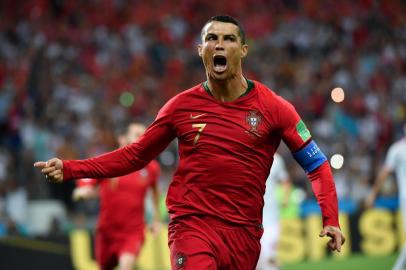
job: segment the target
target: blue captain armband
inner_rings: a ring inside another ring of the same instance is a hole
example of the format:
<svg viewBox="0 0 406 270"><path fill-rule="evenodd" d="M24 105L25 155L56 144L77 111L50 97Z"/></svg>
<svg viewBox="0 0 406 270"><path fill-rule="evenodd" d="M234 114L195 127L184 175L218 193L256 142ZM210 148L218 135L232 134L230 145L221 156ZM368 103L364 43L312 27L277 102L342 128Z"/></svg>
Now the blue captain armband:
<svg viewBox="0 0 406 270"><path fill-rule="evenodd" d="M327 160L326 156L325 156L314 141L315 140L311 140L304 148L292 154L295 159L301 166L305 171L307 173L311 172L316 169Z"/></svg>

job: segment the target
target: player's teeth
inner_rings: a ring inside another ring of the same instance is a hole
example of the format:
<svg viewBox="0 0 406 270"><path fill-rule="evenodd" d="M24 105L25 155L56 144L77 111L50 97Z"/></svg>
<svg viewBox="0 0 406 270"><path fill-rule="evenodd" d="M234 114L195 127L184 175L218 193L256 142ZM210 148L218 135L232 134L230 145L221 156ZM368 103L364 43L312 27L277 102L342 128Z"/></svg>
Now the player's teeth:
<svg viewBox="0 0 406 270"><path fill-rule="evenodd" d="M225 65L216 65L215 64L214 69L216 72L221 72L225 71L227 66Z"/></svg>

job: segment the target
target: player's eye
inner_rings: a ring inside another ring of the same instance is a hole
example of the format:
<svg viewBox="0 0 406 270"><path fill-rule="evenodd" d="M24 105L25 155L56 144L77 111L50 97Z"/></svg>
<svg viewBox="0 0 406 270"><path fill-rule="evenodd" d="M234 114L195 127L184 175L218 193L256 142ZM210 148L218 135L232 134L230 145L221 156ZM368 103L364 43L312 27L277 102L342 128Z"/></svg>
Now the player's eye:
<svg viewBox="0 0 406 270"><path fill-rule="evenodd" d="M234 36L225 36L225 40L234 41L236 41L236 37Z"/></svg>
<svg viewBox="0 0 406 270"><path fill-rule="evenodd" d="M212 35L208 35L206 38L207 41L211 41L216 40L216 36Z"/></svg>

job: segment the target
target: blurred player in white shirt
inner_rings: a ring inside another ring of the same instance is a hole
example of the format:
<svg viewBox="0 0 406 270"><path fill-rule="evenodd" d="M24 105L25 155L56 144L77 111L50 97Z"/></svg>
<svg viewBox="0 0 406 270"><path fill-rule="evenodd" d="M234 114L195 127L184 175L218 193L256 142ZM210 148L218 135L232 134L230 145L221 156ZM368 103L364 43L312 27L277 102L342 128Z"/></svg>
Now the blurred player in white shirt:
<svg viewBox="0 0 406 270"><path fill-rule="evenodd" d="M261 249L260 258L257 266L257 270L276 270L280 268L277 260L277 252L280 233L280 217L279 208L282 207L288 203L291 187L291 182L283 159L277 152L274 157L274 161L266 182L266 191L264 197L263 222L264 233L261 239ZM281 184L284 189L282 202L278 202L276 194L276 189L278 184Z"/></svg>
<svg viewBox="0 0 406 270"><path fill-rule="evenodd" d="M388 177L391 173L395 172L398 186L399 194L400 208L400 212L403 218L404 231L406 231L406 123L404 126L404 137L391 145L388 151L385 162L379 172L374 185L371 192L366 201L366 205L369 207L373 206L374 201L382 186L384 182ZM405 269L406 265L406 246L403 242L403 247L399 256L392 270L400 270Z"/></svg>

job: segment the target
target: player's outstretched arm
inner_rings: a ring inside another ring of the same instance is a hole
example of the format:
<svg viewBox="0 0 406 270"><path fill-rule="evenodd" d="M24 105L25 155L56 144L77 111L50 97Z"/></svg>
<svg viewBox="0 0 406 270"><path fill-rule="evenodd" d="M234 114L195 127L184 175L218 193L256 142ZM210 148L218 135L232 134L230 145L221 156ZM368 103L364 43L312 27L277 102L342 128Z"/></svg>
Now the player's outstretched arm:
<svg viewBox="0 0 406 270"><path fill-rule="evenodd" d="M171 104L174 102L168 102L160 111L155 121L147 129L144 134L132 143L116 150L93 157L82 160L61 160L56 158L52 159L47 162L41 161L35 163L35 166L41 168L41 172L47 177L49 181L56 182L66 181L75 179L86 178L92 178L96 179L117 177L131 173L144 167L154 158L165 149L170 142L177 136L172 124L172 109Z"/></svg>
<svg viewBox="0 0 406 270"><path fill-rule="evenodd" d="M387 166L383 166L380 170L370 193L366 199L365 201L365 205L367 208L371 208L374 204L375 199L381 188L383 184L388 177L391 173L392 171L391 169L386 167Z"/></svg>
<svg viewBox="0 0 406 270"><path fill-rule="evenodd" d="M333 250L341 250L341 246L345 240L339 228L338 211L338 203L335 185L332 173L327 159L316 143L313 139L310 132L307 128L294 108L290 103L280 98L280 117L279 122L283 128L282 138L292 152L293 156L298 163L305 171L311 183L313 192L321 209L323 225L323 229L319 236L328 236L332 239L328 242L328 247Z"/></svg>
<svg viewBox="0 0 406 270"><path fill-rule="evenodd" d="M308 176L311 182L313 191L317 199L319 205L321 209L323 222L323 230L321 231L319 236L322 237L327 236L331 238L327 245L330 250L341 252L341 246L345 243L345 238L341 231L339 226L338 213L338 205L336 191L331 170L328 161L324 161L321 166L320 166L311 172L308 173Z"/></svg>
<svg viewBox="0 0 406 270"><path fill-rule="evenodd" d="M41 173L45 176L48 181L56 183L59 183L63 181L63 163L61 159L55 158L53 158L47 161L39 161L34 163L34 167L41 169Z"/></svg>
<svg viewBox="0 0 406 270"><path fill-rule="evenodd" d="M331 238L327 244L328 248L333 251L337 251L339 252L341 251L341 247L345 242L345 238L341 231L339 227L326 225L323 229L318 236L323 237L327 236Z"/></svg>

